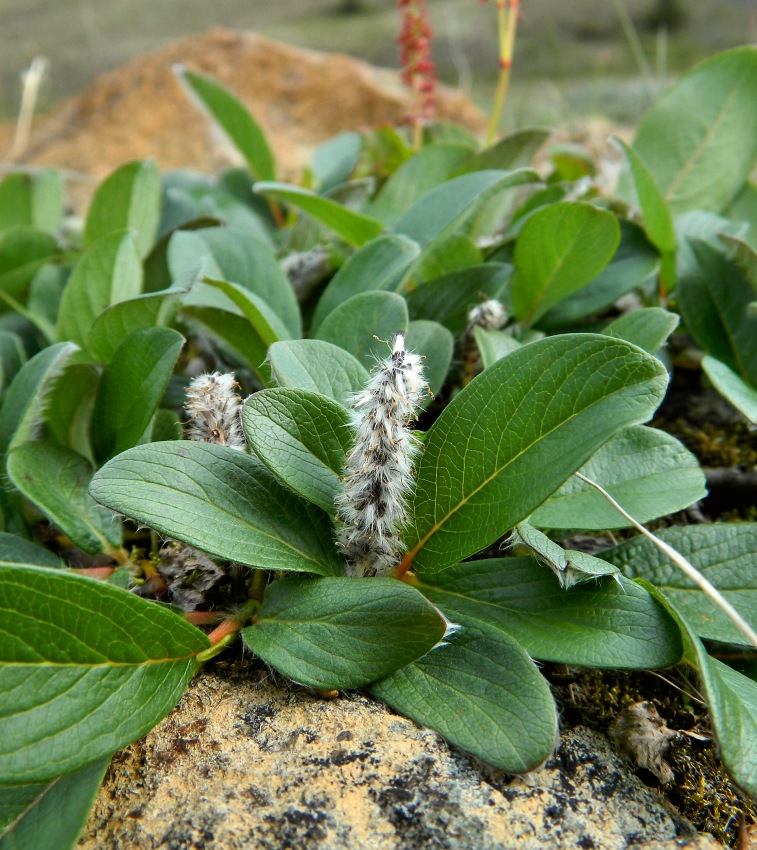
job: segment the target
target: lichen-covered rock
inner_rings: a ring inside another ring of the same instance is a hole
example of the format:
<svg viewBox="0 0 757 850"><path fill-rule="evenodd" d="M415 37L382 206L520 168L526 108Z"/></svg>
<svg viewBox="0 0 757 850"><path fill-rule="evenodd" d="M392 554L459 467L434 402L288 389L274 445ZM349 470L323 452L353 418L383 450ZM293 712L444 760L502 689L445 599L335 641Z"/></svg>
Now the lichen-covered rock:
<svg viewBox="0 0 757 850"><path fill-rule="evenodd" d="M539 771L513 779L450 748L440 737L363 696L349 695L327 702L253 667L235 666L221 675L204 671L192 684L177 709L150 734L115 756L80 845L87 850L153 849L210 850L312 848L327 850L403 850L445 848L472 850L572 848L619 850L631 846L669 850L686 846L700 850L719 845L693 833L691 826L671 811L660 795L644 786L600 736L581 727L565 733L555 756Z"/></svg>
<svg viewBox="0 0 757 850"><path fill-rule="evenodd" d="M229 88L249 107L267 134L283 175L290 174L310 162L316 146L339 132L399 123L410 110L411 97L395 72L379 69L352 57L302 49L249 33L218 28L180 40L101 75L88 88L34 121L29 147L18 160L23 163L69 169L100 181L120 164L153 156L161 169L191 168L207 173L239 160L239 154L223 141L183 91L172 70L177 63L210 75ZM438 116L484 132L484 115L460 92L440 87L438 99ZM81 208L94 187L84 182L72 182L71 187L77 207ZM9 148L15 123L0 124L0 151Z"/></svg>

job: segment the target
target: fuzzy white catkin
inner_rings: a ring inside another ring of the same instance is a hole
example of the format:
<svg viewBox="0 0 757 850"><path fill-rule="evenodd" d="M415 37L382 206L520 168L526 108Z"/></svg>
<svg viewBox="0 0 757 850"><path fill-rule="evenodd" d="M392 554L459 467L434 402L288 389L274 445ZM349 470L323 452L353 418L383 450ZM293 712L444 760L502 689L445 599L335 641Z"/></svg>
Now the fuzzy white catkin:
<svg viewBox="0 0 757 850"><path fill-rule="evenodd" d="M472 336L475 327L480 327L491 330L500 329L507 323L508 318L508 314L506 309L502 303L495 299L490 299L483 302L470 310L468 314L468 325L466 329L467 333Z"/></svg>
<svg viewBox="0 0 757 850"><path fill-rule="evenodd" d="M212 372L194 378L186 390L185 408L188 414L188 420L185 427L185 435L190 440L225 445L240 450L245 448L246 442L241 422L241 400L236 391L238 387L233 373Z"/></svg>
<svg viewBox="0 0 757 850"><path fill-rule="evenodd" d="M404 551L401 532L408 519L406 501L413 485L413 464L421 444L408 426L415 418L427 385L423 374L422 357L406 350L404 335L398 332L391 340L392 354L376 370L365 389L354 397L352 420L355 442L347 456L342 491L335 499L339 524L336 541L347 562L345 574L351 576L380 576L389 574L397 565Z"/></svg>

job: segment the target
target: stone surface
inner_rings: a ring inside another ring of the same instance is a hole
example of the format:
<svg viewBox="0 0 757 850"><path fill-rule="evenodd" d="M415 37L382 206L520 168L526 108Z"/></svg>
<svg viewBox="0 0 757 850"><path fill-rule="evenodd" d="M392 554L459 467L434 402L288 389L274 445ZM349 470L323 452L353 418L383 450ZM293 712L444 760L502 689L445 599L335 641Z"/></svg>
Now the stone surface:
<svg viewBox="0 0 757 850"><path fill-rule="evenodd" d="M81 842L86 850L177 848L195 850L318 848L325 850L401 850L448 848L456 850L545 850L563 848L619 850L633 846L667 850L680 847L703 850L720 846L708 836L700 836L634 775L604 738L582 727L565 732L557 752L539 771L513 779L449 747L440 737L361 695L351 695L327 702L256 667L242 665L219 675L205 671L193 682L177 709L147 736L115 756Z"/></svg>
<svg viewBox="0 0 757 850"><path fill-rule="evenodd" d="M395 72L379 69L347 56L300 49L252 34L216 28L200 35L187 37L151 54L145 55L99 77L89 88L34 121L29 148L19 160L25 164L60 167L100 180L117 166L135 159L154 157L161 169L191 168L210 173L239 159L189 100L173 74L175 63L209 74L231 89L251 110L268 135L283 174L292 173L310 161L316 145L339 132L400 122L409 109L410 98ZM463 94L449 89L440 89L438 116L483 132L485 119ZM92 183L73 182L74 198L79 207L91 192ZM10 148L13 124L0 126L0 153Z"/></svg>

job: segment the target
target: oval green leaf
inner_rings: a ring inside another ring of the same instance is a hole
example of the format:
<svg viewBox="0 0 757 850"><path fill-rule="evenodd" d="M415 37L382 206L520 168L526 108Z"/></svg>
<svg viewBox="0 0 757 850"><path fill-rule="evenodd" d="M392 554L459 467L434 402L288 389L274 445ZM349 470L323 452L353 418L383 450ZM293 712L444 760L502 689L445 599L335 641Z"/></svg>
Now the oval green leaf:
<svg viewBox="0 0 757 850"><path fill-rule="evenodd" d="M311 334L315 334L318 328L328 314L348 299L358 293L375 290L393 290L419 253L419 249L416 243L402 236L386 235L373 240L350 256L328 284L318 302L311 323Z"/></svg>
<svg viewBox="0 0 757 850"><path fill-rule="evenodd" d="M111 361L102 374L95 400L91 424L91 439L96 458L100 461L106 460L138 443L148 427L155 411L160 403L185 340L177 331L167 328L152 327L134 331L118 346Z"/></svg>
<svg viewBox="0 0 757 850"><path fill-rule="evenodd" d="M111 753L148 731L176 704L197 667L196 655L210 645L204 634L172 612L110 585L57 570L19 566L0 569L0 609L4 626L0 642L0 711L5 732L0 740L0 772L6 785L41 782L80 768Z"/></svg>
<svg viewBox="0 0 757 850"><path fill-rule="evenodd" d="M89 208L84 230L84 242L87 246L116 231L128 230L133 233L139 257L146 257L157 235L161 208L161 187L157 166L153 159L124 164L106 178L96 191Z"/></svg>
<svg viewBox="0 0 757 850"><path fill-rule="evenodd" d="M73 850L85 825L110 759L104 758L73 772L57 777L46 783L11 786L6 785L0 786L0 850L36 850L50 845L51 836L55 836L55 850Z"/></svg>
<svg viewBox="0 0 757 850"><path fill-rule="evenodd" d="M134 237L131 233L116 232L105 236L90 245L80 257L68 281L61 300L56 330L58 341L71 340L85 349L93 322L105 308L117 302L136 297L140 293L142 284L142 268Z"/></svg>
<svg viewBox="0 0 757 850"><path fill-rule="evenodd" d="M243 155L254 177L261 180L274 180L276 168L274 157L263 130L241 101L218 82L200 73L178 66L174 69L177 77L199 101L199 105L203 108Z"/></svg>
<svg viewBox="0 0 757 850"><path fill-rule="evenodd" d="M311 391L279 387L257 392L248 399L243 410L243 422L248 443L271 472L296 492L331 515L335 512L334 499L341 489L339 477L344 470L345 456L352 442L348 413L344 407L331 398Z"/></svg>
<svg viewBox="0 0 757 850"><path fill-rule="evenodd" d="M725 597L753 627L757 628L757 523L714 523L670 528L657 532L659 537L686 557ZM602 557L617 565L627 576L647 580L660 589L699 637L725 643L744 644L744 636L724 613L650 541L643 537L636 537L602 553Z"/></svg>
<svg viewBox="0 0 757 850"><path fill-rule="evenodd" d="M297 340L274 343L269 350L269 360L272 376L282 386L305 389L325 395L348 407L351 403L351 396L363 389L369 378L369 373L356 357L337 345L320 340Z"/></svg>
<svg viewBox="0 0 757 850"><path fill-rule="evenodd" d="M324 575L341 573L343 566L336 554L332 524L323 512L298 497L276 480L258 458L227 447L187 441L169 441L136 447L116 457L95 474L89 491L96 501L209 554L245 565L277 570L304 571Z"/></svg>
<svg viewBox="0 0 757 850"><path fill-rule="evenodd" d="M657 352L680 323L680 319L678 315L658 307L647 307L634 310L625 314L608 324L602 332L606 335L623 339L636 345L652 354Z"/></svg>
<svg viewBox="0 0 757 850"><path fill-rule="evenodd" d="M515 271L511 282L512 302L516 317L529 324L535 322L557 303L580 289L598 275L611 260L620 241L619 225L614 215L585 203L575 202L559 202L541 209L531 216L523 227L517 241L514 256Z"/></svg>
<svg viewBox="0 0 757 850"><path fill-rule="evenodd" d="M702 368L718 392L753 424L757 426L757 388L748 384L728 366L710 355L706 355L702 361Z"/></svg>
<svg viewBox="0 0 757 850"><path fill-rule="evenodd" d="M474 624L485 623L507 632L534 658L573 665L630 669L652 669L670 666L680 660L682 649L678 629L661 605L642 586L621 577L619 582L608 578L592 583L580 583L566 592L547 569L529 556L479 560L460 564L421 581L416 586L453 621Z"/></svg>
<svg viewBox="0 0 757 850"><path fill-rule="evenodd" d="M523 773L534 769L544 762L553 751L558 732L555 705L548 685L526 653L511 636L494 627L481 623L474 627L466 625L447 642L422 658L369 687L371 695L387 703L404 715L437 731L456 746L509 773Z"/></svg>
<svg viewBox="0 0 757 850"><path fill-rule="evenodd" d="M548 338L523 346L481 373L452 400L424 437L425 449L418 464L416 487L412 501L413 526L407 531L408 559L419 573L437 572L484 548L535 510L550 495L606 441L623 428L649 419L664 395L668 373L658 360L625 342L589 333Z"/></svg>
<svg viewBox="0 0 757 850"><path fill-rule="evenodd" d="M328 314L317 333L317 339L341 347L356 357L366 369L372 368L378 360L383 360L388 352L386 342L397 332L406 333L409 319L405 299L396 293L381 291L374 291L355 295Z"/></svg>
<svg viewBox="0 0 757 850"><path fill-rule="evenodd" d="M656 429L644 427L632 427L622 431L603 445L579 471L588 478L602 485L619 504L640 522L646 522L684 509L707 495L705 476L695 456L674 437ZM625 528L631 525L598 491L577 477L571 477L528 519L531 524L542 528L600 530Z"/></svg>
<svg viewBox="0 0 757 850"><path fill-rule="evenodd" d="M243 630L242 635L246 645L262 659L297 682L321 689L346 689L360 687L385 676L429 652L443 637L447 626L439 612L417 591L405 583L389 578L356 579L340 577L317 579L289 578L268 586L263 605L255 617L253 625Z"/></svg>
<svg viewBox="0 0 757 850"><path fill-rule="evenodd" d="M358 247L381 235L384 228L380 221L352 210L335 201L295 185L275 182L259 182L254 185L254 191L279 198L298 208L334 231L348 244Z"/></svg>
<svg viewBox="0 0 757 850"><path fill-rule="evenodd" d="M96 504L88 494L88 487L94 470L88 460L69 449L51 442L28 442L10 452L6 471L15 487L41 510L49 520L85 552L95 554L121 545L121 523L111 512Z"/></svg>
<svg viewBox="0 0 757 850"><path fill-rule="evenodd" d="M757 152L757 112L754 108L754 93L757 88L757 47L743 47L722 53L703 62L685 76L655 102L640 122L633 146L645 162L665 196L674 216L693 209L720 212L738 194L753 168Z"/></svg>

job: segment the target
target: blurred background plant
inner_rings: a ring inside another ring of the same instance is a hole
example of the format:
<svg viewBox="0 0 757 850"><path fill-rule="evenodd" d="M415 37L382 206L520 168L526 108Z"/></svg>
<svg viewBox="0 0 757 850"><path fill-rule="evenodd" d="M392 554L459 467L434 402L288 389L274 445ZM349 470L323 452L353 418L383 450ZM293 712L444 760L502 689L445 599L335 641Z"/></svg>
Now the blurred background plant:
<svg viewBox="0 0 757 850"><path fill-rule="evenodd" d="M510 91L501 129L537 124L572 128L588 115L600 114L615 122L635 123L670 75L674 75L710 54L757 38L757 5L749 0L637 0L528 0L516 45L517 85ZM213 26L232 26L313 49L339 50L380 65L397 67L395 0L281 0L276 4L258 0L221 0L211 5L193 0L162 5L139 0L124 4L111 0L71 0L55 3L45 0L0 0L4 42L0 63L0 118L12 119L17 114L20 95L19 76L36 55L50 60L50 72L42 85L39 104L42 110L85 87L96 75L139 54L156 49L174 39ZM434 60L441 81L464 89L488 112L498 78L499 43L492 36L492 9L470 0L428 0L429 23L436 34Z"/></svg>

